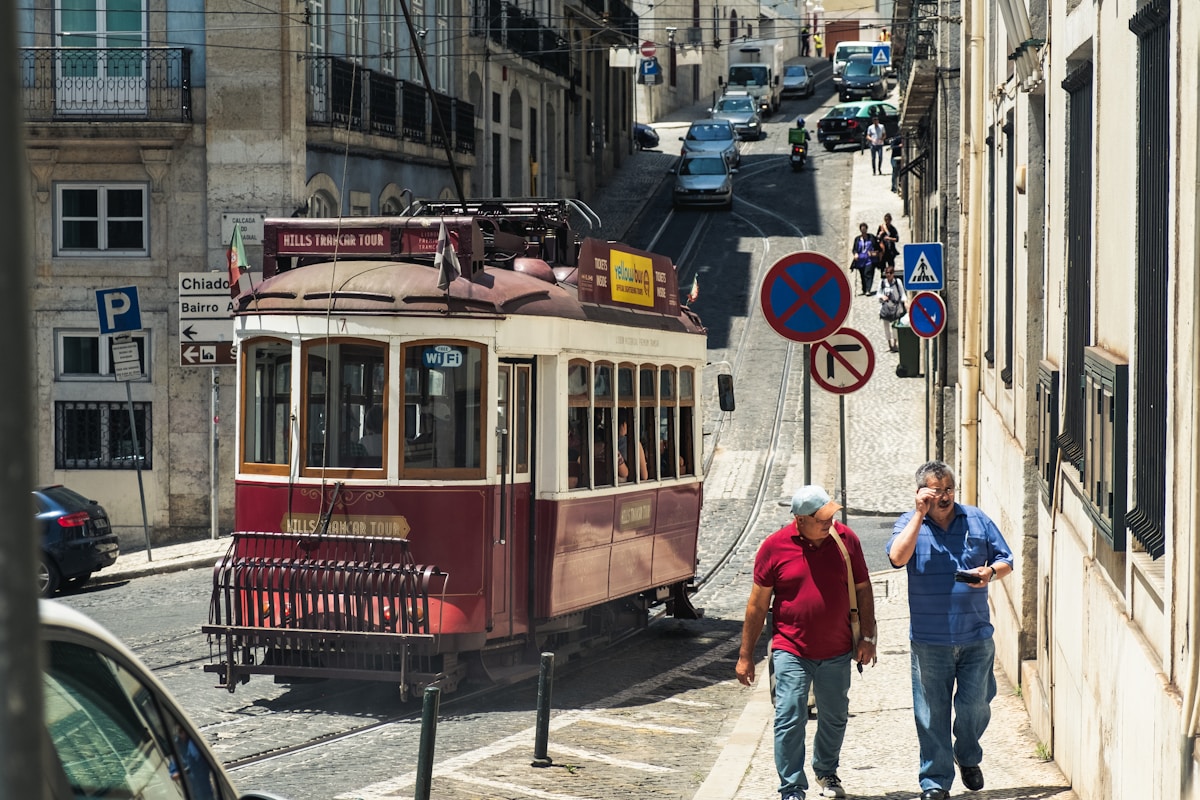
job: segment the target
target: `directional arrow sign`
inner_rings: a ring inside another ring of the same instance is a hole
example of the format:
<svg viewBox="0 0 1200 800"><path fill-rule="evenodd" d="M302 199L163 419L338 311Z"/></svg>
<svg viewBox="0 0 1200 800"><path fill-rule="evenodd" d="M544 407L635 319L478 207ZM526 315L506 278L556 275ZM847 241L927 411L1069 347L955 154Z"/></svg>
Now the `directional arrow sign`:
<svg viewBox="0 0 1200 800"><path fill-rule="evenodd" d="M875 361L874 350L866 336L855 329L843 328L826 339L813 345L810 357L810 374L817 384L831 393L847 394L864 387L873 372Z"/></svg>
<svg viewBox="0 0 1200 800"><path fill-rule="evenodd" d="M943 330L946 323L946 310L944 302L939 295L931 292L920 292L914 296L909 306L909 323L912 331L922 338L934 338Z"/></svg>
<svg viewBox="0 0 1200 800"><path fill-rule="evenodd" d="M196 344L180 343L180 366L226 366L235 364L232 343L220 343Z"/></svg>
<svg viewBox="0 0 1200 800"><path fill-rule="evenodd" d="M783 337L796 342L809 343L823 340L839 329L849 313L851 300L849 284L842 267L823 254L810 251L803 251L784 256L770 268L763 282L760 293L761 306L768 324Z"/></svg>

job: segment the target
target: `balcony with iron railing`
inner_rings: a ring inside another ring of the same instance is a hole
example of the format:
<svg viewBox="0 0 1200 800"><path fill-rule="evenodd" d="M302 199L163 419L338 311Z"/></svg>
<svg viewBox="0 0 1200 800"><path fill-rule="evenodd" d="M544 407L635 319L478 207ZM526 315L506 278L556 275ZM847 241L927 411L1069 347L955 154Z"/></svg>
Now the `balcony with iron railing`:
<svg viewBox="0 0 1200 800"><path fill-rule="evenodd" d="M441 148L445 143L433 112L435 108L441 112L441 120L455 152L473 156L476 148L476 132L473 104L436 92L427 92L422 85L367 70L345 59L331 56L309 58L307 122L311 126L333 128L405 142Z"/></svg>
<svg viewBox="0 0 1200 800"><path fill-rule="evenodd" d="M567 39L557 30L541 24L537 18L507 0L473 0L474 6L472 33L479 36L485 36L501 47L514 53L561 77L568 77L570 73L570 62Z"/></svg>
<svg viewBox="0 0 1200 800"><path fill-rule="evenodd" d="M191 50L187 48L67 48L34 47L21 49L19 63L23 114L26 122L192 122L191 79Z"/></svg>
<svg viewBox="0 0 1200 800"><path fill-rule="evenodd" d="M587 11L593 17L599 21L603 27L615 33L620 37L626 37L632 42L638 39L638 16L624 0L567 0L567 6L574 5Z"/></svg>

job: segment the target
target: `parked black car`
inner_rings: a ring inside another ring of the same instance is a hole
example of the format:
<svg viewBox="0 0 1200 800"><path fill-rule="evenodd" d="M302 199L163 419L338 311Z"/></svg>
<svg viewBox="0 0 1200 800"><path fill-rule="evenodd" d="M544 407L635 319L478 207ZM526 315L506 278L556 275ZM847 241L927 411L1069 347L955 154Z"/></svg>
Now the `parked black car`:
<svg viewBox="0 0 1200 800"><path fill-rule="evenodd" d="M634 141L638 149L644 150L657 148L660 141L659 136L653 127L642 123L635 123L633 133Z"/></svg>
<svg viewBox="0 0 1200 800"><path fill-rule="evenodd" d="M51 596L66 581L73 585L82 585L96 570L113 565L119 554L118 538L111 528L108 516L102 505L62 485L50 485L36 488L32 493L35 501L35 519L40 531L40 558L37 575L37 586L41 596Z"/></svg>

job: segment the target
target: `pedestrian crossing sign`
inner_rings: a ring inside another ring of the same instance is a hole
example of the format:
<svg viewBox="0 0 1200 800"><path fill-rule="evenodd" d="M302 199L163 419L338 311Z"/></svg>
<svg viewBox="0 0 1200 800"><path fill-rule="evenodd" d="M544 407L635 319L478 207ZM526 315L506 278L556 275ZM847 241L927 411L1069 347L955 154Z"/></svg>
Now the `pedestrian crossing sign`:
<svg viewBox="0 0 1200 800"><path fill-rule="evenodd" d="M872 46L872 66L882 66L886 67L891 65L891 47L890 43L881 43Z"/></svg>
<svg viewBox="0 0 1200 800"><path fill-rule="evenodd" d="M938 291L945 288L942 243L908 243L903 246L904 286L907 291Z"/></svg>

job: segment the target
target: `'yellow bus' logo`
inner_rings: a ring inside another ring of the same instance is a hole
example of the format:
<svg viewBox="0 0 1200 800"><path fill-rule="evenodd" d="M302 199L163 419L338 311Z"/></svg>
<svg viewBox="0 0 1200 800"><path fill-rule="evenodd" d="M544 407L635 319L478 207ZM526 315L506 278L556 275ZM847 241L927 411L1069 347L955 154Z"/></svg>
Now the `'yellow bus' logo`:
<svg viewBox="0 0 1200 800"><path fill-rule="evenodd" d="M612 300L649 307L654 307L655 294L653 288L654 280L653 264L650 258L612 249L610 253L609 265L610 275L610 288Z"/></svg>

